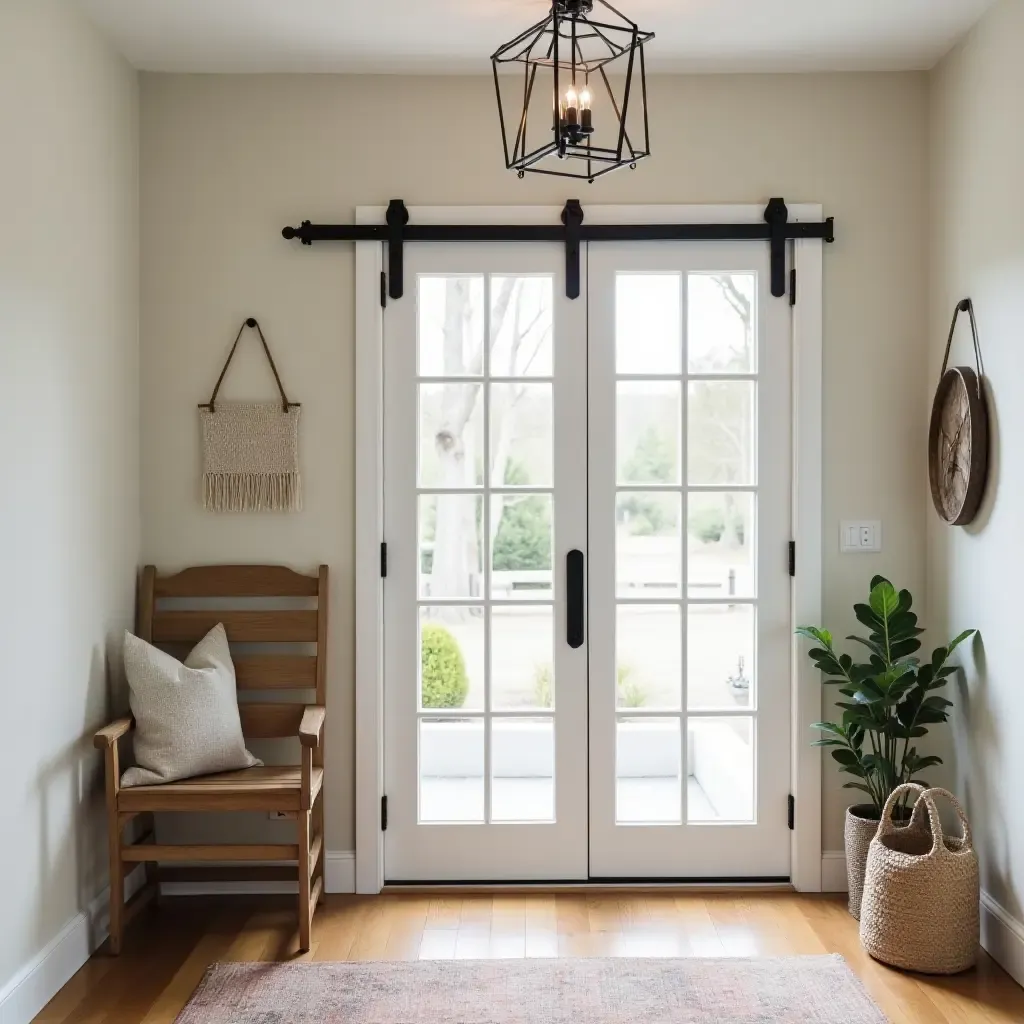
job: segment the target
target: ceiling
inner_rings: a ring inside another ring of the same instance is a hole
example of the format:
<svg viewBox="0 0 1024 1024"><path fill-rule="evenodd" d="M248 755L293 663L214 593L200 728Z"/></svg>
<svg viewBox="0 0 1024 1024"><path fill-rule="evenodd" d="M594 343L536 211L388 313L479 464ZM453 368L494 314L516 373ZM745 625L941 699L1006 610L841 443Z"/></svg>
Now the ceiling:
<svg viewBox="0 0 1024 1024"><path fill-rule="evenodd" d="M489 70L486 58L500 44L547 14L549 0L77 0L133 64L144 70L187 72L380 72L483 73ZM648 49L650 68L665 71L798 71L920 69L931 67L977 19L992 0L614 0L627 15L658 36Z"/></svg>

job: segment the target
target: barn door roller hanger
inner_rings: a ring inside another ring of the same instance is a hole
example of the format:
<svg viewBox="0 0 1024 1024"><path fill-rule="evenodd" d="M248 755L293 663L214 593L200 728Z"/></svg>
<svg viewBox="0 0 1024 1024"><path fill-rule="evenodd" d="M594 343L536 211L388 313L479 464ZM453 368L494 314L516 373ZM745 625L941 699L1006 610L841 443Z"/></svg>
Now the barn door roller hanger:
<svg viewBox="0 0 1024 1024"><path fill-rule="evenodd" d="M566 256L566 296L573 300L580 295L580 243L585 242L645 241L767 241L771 248L771 290L774 297L786 295L786 241L794 239L820 239L829 243L834 242L834 218L830 217L819 223L790 222L784 199L772 198L764 210L764 223L690 224L586 225L580 201L573 199L567 200L561 215L562 225L418 225L409 223L409 213L402 199L393 199L389 204L384 225L325 225L303 221L299 227L285 227L281 232L285 239L299 239L304 245L332 241L379 241L388 243L388 273L389 297L397 300L403 296L403 247L406 242L557 242L564 245Z"/></svg>

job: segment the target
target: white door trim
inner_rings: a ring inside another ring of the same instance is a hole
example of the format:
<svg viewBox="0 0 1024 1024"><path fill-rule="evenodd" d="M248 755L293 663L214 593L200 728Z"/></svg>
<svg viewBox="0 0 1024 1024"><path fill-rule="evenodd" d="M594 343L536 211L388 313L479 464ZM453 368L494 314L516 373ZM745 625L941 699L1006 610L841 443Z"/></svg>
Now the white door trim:
<svg viewBox="0 0 1024 1024"><path fill-rule="evenodd" d="M383 314L379 302L379 285L383 264L383 246L375 241L356 243L356 324L355 339L356 445L355 658L356 892L372 894L380 892L384 878L380 808L383 791L383 685L384 681L383 586L380 574L380 545L383 540ZM822 602L822 241L800 240L793 243L793 261L797 271L798 299L794 312L793 379L793 536L799 538L792 602L794 624L820 621ZM794 642L792 693L792 784L797 807L792 841L791 878L797 891L821 891L821 756L810 744L810 725L820 717L820 678ZM695 206L586 206L585 215L588 223L763 223L762 204ZM410 218L416 223L559 223L560 206L487 207L410 207ZM813 203L789 206L791 221L821 221L822 207ZM378 206L356 208L356 224L382 223L387 208Z"/></svg>
<svg viewBox="0 0 1024 1024"><path fill-rule="evenodd" d="M792 359L793 447L792 538L797 538L796 571L791 592L793 625L821 622L822 613L823 563L823 442L822 411L823 363L823 241L800 240L793 242L797 295L793 321L794 337ZM822 761L820 749L811 745L811 726L821 715L821 677L793 636L791 700L792 728L792 782L796 803L791 852L791 882L801 892L822 892ZM820 221L823 214L821 206L801 206L798 219Z"/></svg>
<svg viewBox="0 0 1024 1024"><path fill-rule="evenodd" d="M383 255L380 243L356 243L355 424L356 449L355 456L356 512L355 535L355 646L356 892L378 894L383 884L383 838L380 828L380 807L383 788L383 682L384 662L383 639L383 581L381 577L380 547L383 537L383 309L377 300Z"/></svg>

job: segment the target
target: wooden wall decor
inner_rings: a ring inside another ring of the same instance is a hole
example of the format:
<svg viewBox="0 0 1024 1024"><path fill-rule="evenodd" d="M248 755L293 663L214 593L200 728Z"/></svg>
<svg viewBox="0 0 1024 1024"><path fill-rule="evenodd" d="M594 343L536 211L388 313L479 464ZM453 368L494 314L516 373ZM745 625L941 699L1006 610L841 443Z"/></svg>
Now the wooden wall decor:
<svg viewBox="0 0 1024 1024"><path fill-rule="evenodd" d="M989 428L981 351L972 301L968 298L957 303L951 325L938 386L933 400L928 443L930 488L935 509L946 523L958 526L970 524L976 516L984 494L988 473ZM965 365L947 368L958 317L962 311L969 314L977 370Z"/></svg>

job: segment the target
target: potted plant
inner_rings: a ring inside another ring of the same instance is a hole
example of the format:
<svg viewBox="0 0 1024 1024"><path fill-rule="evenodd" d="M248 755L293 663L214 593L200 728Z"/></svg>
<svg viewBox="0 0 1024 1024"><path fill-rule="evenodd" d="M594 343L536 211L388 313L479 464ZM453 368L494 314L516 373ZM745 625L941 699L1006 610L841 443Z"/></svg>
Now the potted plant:
<svg viewBox="0 0 1024 1024"><path fill-rule="evenodd" d="M913 742L927 734L929 725L946 722L951 701L937 693L957 668L946 663L957 646L976 632L972 628L961 633L946 646L935 648L930 660L924 663L915 655L922 645L917 636L924 632L911 608L913 599L908 590L897 591L887 579L876 575L871 582L868 604L854 604L856 619L870 630L869 637L848 636L867 650L867 661L855 662L850 655L836 652L830 631L814 626L798 627L797 633L815 642L808 656L825 675L825 683L837 685L845 700L837 703L842 712L841 722L818 722L813 727L825 734L814 745L828 747L841 772L854 777L843 786L864 792L870 800L847 808L845 838L850 914L859 919L868 846L875 834L884 804L894 789L906 781L928 785L918 774L943 760L935 755L921 755ZM905 799L897 817L905 821L908 815Z"/></svg>

